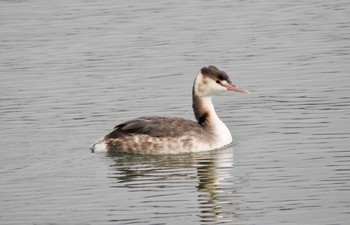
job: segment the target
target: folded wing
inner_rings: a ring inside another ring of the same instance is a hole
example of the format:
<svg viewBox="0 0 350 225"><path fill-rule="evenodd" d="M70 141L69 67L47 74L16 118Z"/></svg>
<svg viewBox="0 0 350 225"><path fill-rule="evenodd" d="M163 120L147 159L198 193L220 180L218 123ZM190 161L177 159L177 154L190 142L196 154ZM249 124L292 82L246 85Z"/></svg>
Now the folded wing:
<svg viewBox="0 0 350 225"><path fill-rule="evenodd" d="M123 137L121 136L136 134L141 134L148 135L152 137L177 137L189 132L201 132L203 128L197 123L193 121L175 117L142 117L127 121L118 125L114 127L114 130L105 136L105 139Z"/></svg>

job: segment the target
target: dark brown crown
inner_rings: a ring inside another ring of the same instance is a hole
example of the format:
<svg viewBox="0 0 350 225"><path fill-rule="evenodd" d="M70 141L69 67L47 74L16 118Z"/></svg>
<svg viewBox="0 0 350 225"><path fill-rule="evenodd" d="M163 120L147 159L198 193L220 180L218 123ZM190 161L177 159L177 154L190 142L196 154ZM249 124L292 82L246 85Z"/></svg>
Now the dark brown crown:
<svg viewBox="0 0 350 225"><path fill-rule="evenodd" d="M214 80L226 81L231 84L232 83L228 75L223 71L218 69L217 67L213 66L209 66L207 67L202 67L201 69L201 73L205 76L210 78Z"/></svg>

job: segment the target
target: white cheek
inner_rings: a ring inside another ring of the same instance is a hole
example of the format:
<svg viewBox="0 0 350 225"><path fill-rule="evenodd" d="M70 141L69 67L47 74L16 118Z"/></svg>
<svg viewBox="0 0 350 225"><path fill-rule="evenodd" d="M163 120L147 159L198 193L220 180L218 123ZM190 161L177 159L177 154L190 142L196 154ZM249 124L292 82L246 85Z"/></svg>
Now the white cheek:
<svg viewBox="0 0 350 225"><path fill-rule="evenodd" d="M215 93L226 90L226 88L219 84L214 81L210 81L208 84L208 89L213 91Z"/></svg>
<svg viewBox="0 0 350 225"><path fill-rule="evenodd" d="M197 76L196 80L195 87L196 94L199 96L206 97L212 96L219 92L227 90L226 88L219 84L215 81L211 79L204 77L201 73Z"/></svg>

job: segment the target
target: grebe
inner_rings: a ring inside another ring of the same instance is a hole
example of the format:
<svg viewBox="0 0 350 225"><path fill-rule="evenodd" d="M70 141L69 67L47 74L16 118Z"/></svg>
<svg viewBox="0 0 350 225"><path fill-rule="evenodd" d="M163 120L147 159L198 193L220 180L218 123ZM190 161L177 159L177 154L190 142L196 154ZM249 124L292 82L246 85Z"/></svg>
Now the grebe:
<svg viewBox="0 0 350 225"><path fill-rule="evenodd" d="M94 143L91 147L92 152L99 151L103 151L109 153L115 153L119 152L137 154L172 154L203 151L221 148L232 143L232 137L230 132L226 125L220 120L215 111L212 102L212 96L222 91L235 91L243 93L250 93L246 89L233 85L228 75L214 66L202 67L194 82L192 91L193 105L193 109L197 122L181 118L173 117L140 117L120 124L114 127L114 130L109 133L100 140Z"/></svg>

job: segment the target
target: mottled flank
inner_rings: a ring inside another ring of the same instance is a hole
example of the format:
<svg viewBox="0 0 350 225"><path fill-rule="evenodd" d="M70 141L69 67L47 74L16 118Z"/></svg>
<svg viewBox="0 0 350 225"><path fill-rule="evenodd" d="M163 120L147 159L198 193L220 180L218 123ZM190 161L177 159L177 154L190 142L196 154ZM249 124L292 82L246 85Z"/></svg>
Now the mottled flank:
<svg viewBox="0 0 350 225"><path fill-rule="evenodd" d="M130 134L132 135L127 135L123 137L119 138L110 139L106 140L107 148L108 153L115 153L120 152L138 154L171 154L182 153L190 151L193 147L195 139L189 138L185 136L177 137L153 137L146 135L138 135Z"/></svg>

